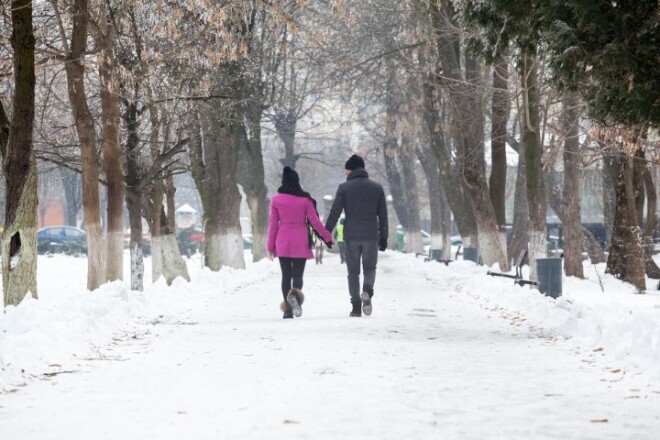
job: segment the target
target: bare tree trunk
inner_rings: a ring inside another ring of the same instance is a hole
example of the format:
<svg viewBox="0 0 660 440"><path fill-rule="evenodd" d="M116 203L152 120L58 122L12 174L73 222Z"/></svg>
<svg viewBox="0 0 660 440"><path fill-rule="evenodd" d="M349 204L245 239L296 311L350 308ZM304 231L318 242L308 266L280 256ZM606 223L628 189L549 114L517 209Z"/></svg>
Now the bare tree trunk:
<svg viewBox="0 0 660 440"><path fill-rule="evenodd" d="M542 146L540 142L539 119L539 92L537 82L537 59L536 54L528 50L522 52L522 73L521 77L522 83L522 92L524 98L522 132L524 144L526 167L526 185L529 210L530 260L530 276L531 280L537 280L536 267L536 259L545 257L547 253L547 247L546 201L541 158L542 152Z"/></svg>
<svg viewBox="0 0 660 440"><path fill-rule="evenodd" d="M564 170L562 208L564 263L564 270L566 275L584 278L582 259L582 252L583 246L580 201L580 174L579 113L577 95L573 92L567 92L563 99L562 126L564 137L564 147L563 158Z"/></svg>
<svg viewBox="0 0 660 440"><path fill-rule="evenodd" d="M430 228L429 232L431 236L430 249L441 249L446 250L445 237L449 240L448 225L443 224L443 209L448 210L446 206L446 197L443 201L444 191L441 185L437 161L435 154L431 151L430 147L418 146L416 152L425 174L428 190L431 220Z"/></svg>
<svg viewBox="0 0 660 440"><path fill-rule="evenodd" d="M142 234L142 192L140 183L139 145L140 141L138 133L139 121L136 101L128 101L124 102L126 108L123 116L127 129L127 135L125 151L126 163L126 201L129 214L130 236L130 244L131 290L142 291L144 283L144 268Z"/></svg>
<svg viewBox="0 0 660 440"><path fill-rule="evenodd" d="M505 233L506 217L506 211L505 206L507 167L506 149L507 125L510 111L508 87L508 60L506 55L501 55L494 64L493 75L493 86L491 111L492 115L491 138L491 172L489 182L489 193L499 231Z"/></svg>
<svg viewBox="0 0 660 440"><path fill-rule="evenodd" d="M477 225L480 255L486 265L490 266L498 262L502 271L509 271L509 262L506 255L506 244L504 230L500 235L486 180L484 157L484 141L483 137L484 129L483 110L481 101L479 65L472 57L466 56L466 68L468 83L467 87L459 87L459 76L447 86L452 100L452 118L455 138L462 152L458 155L463 174L463 182L470 199Z"/></svg>
<svg viewBox="0 0 660 440"><path fill-rule="evenodd" d="M214 271L218 271L224 265L236 268L245 268L240 220L240 194L237 187L237 172L238 152L240 148L240 127L237 122L235 111L227 111L216 104L211 112L206 112L205 128L204 162L207 174L207 178L203 184L205 195L201 198L204 205L205 241L205 265Z"/></svg>
<svg viewBox="0 0 660 440"><path fill-rule="evenodd" d="M614 226L614 221L616 209L616 193L615 191L619 165L614 155L608 154L603 154L602 188L604 225L606 236L606 242L609 247L612 243L612 237ZM603 147L601 144L601 150Z"/></svg>
<svg viewBox="0 0 660 440"><path fill-rule="evenodd" d="M138 291L142 291L144 284L144 267L142 241L142 221L141 210L142 206L139 194L134 193L132 190L128 189L126 197L127 206L129 214L130 236L130 242L129 246L130 252L131 282L131 290ZM128 184L131 180L131 171L129 165L127 179Z"/></svg>
<svg viewBox="0 0 660 440"><path fill-rule="evenodd" d="M100 207L98 183L98 160L96 150L96 136L93 117L88 106L84 77L85 70L84 59L87 39L88 17L88 0L74 0L73 29L71 39L71 46L65 64L65 69L67 74L68 94L80 143L82 166L83 212L84 223L87 235L88 273L87 286L89 290L94 290L106 281L103 248L102 228L100 222ZM68 42L62 41L65 46Z"/></svg>
<svg viewBox="0 0 660 440"><path fill-rule="evenodd" d="M417 184L415 173L415 162L414 148L411 144L410 140L404 135L403 140L403 145L399 152L400 161L402 165L402 172L404 180L405 198L408 219L406 233L406 251L412 253L422 253L424 250L421 233L421 222L418 195Z"/></svg>
<svg viewBox="0 0 660 440"><path fill-rule="evenodd" d="M110 47L103 49L99 66L101 89L100 93L102 110L102 117L104 170L107 182L107 226L106 249L106 272L108 281L123 280L123 210L125 195L125 183L122 168L122 151L120 143L120 101L112 71L114 63Z"/></svg>
<svg viewBox="0 0 660 440"><path fill-rule="evenodd" d="M181 277L190 283L190 278L186 264L180 252L174 231L170 226L167 215L161 204L160 224L158 240L159 242L158 248L161 254L162 269L162 273L168 286L178 277ZM156 253L153 251L152 256Z"/></svg>
<svg viewBox="0 0 660 440"><path fill-rule="evenodd" d="M508 248L508 257L509 261L516 258L522 250L528 250L529 236L529 211L526 186L526 167L524 145L519 143L518 156L517 174L514 193L514 205L512 226L511 239Z"/></svg>
<svg viewBox="0 0 660 440"><path fill-rule="evenodd" d="M291 113L283 113L275 116L275 125L277 133L283 143L285 155L279 160L284 166L288 166L295 169L300 155L295 154L295 137L297 121L297 117Z"/></svg>
<svg viewBox="0 0 660 440"><path fill-rule="evenodd" d="M1 239L3 293L5 305L17 305L30 293L34 299L38 297L36 276L37 266L37 241L36 237L37 205L37 187L36 162L33 150L33 125L35 110L35 41L32 18L32 2L28 0L13 0L11 4L11 14L12 30L11 42L14 53L13 58L13 70L15 89L11 125L7 129L7 117L0 101L0 127L3 134L0 141L6 187L5 229Z"/></svg>
<svg viewBox="0 0 660 440"><path fill-rule="evenodd" d="M399 222L405 231L408 226L408 212L406 208L404 186L401 176L396 163L396 159L397 151L400 147L397 139L397 130L398 106L394 90L395 86L394 82L395 78L393 69L390 69L385 100L385 140L382 148L386 174L392 198L393 206L396 212Z"/></svg>
<svg viewBox="0 0 660 440"><path fill-rule="evenodd" d="M254 263L266 257L266 239L268 224L268 217L269 203L265 181L265 175L262 151L261 136L262 103L258 100L246 105L246 121L247 128L241 150L243 154L244 172L239 174L244 177L240 179L247 198L247 202L250 209L252 233L252 254Z"/></svg>
<svg viewBox="0 0 660 440"><path fill-rule="evenodd" d="M445 142L444 134L442 130L443 122L439 111L438 91L430 81L425 82L423 95L424 113L424 119L429 130L434 154L435 154L439 170L440 184L444 190L448 204L453 214L460 234L466 246L472 243L476 243L477 230L472 207L465 202L461 186L456 184L461 179L452 169L452 160Z"/></svg>
<svg viewBox="0 0 660 440"><path fill-rule="evenodd" d="M79 174L62 166L59 168L60 178L62 182L66 203L65 212L65 221L67 225L73 226L77 226L77 216L80 210L82 197L82 188Z"/></svg>
<svg viewBox="0 0 660 440"><path fill-rule="evenodd" d="M616 277L635 286L640 294L646 289L645 278L645 255L642 234L639 226L635 203L634 186L633 182L635 169L634 158L626 156L618 160L619 164L619 170L616 181L616 208L612 238L612 242L609 253L606 272L612 274Z"/></svg>
<svg viewBox="0 0 660 440"><path fill-rule="evenodd" d="M241 197L237 183L239 153L241 146L241 128L244 112L241 102L243 91L242 80L238 74L240 67L232 61L222 66L223 80L218 82L222 85L222 94L232 97L221 102L214 101L201 111L201 126L195 122L189 152L193 164L192 170L201 198L204 210L203 214L205 234L205 265L214 271L219 271L222 266L237 268L245 268L242 235L240 221L240 205ZM200 128L204 138L200 137Z"/></svg>
<svg viewBox="0 0 660 440"><path fill-rule="evenodd" d="M168 226L174 234L176 230L175 217L175 196L176 188L173 181L173 177L171 174L166 177L165 182L166 201Z"/></svg>
<svg viewBox="0 0 660 440"><path fill-rule="evenodd" d="M646 273L649 278L656 279L660 279L660 269L653 259L651 252L651 248L653 244L653 234L655 226L657 200L657 196L654 182L649 168L643 163L640 168L644 181L644 185L647 197L647 210L646 223L644 233L646 257Z"/></svg>

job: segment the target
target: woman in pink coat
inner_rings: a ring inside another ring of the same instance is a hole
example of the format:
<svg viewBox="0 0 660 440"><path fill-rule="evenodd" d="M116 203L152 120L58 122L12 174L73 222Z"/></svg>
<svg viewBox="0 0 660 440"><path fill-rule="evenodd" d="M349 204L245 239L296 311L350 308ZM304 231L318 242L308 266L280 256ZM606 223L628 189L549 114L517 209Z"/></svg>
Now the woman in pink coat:
<svg viewBox="0 0 660 440"><path fill-rule="evenodd" d="M303 277L306 260L314 258L310 244L310 233L308 222L328 247L332 247L332 234L326 230L319 218L316 208L316 203L309 193L302 190L297 172L288 166L283 169L282 185L278 190L278 194L274 195L271 201L267 248L269 257L279 257L282 275L282 281L281 285L284 301L281 306L285 318L299 317L302 313L301 306L304 300L304 296L301 290L303 285Z"/></svg>

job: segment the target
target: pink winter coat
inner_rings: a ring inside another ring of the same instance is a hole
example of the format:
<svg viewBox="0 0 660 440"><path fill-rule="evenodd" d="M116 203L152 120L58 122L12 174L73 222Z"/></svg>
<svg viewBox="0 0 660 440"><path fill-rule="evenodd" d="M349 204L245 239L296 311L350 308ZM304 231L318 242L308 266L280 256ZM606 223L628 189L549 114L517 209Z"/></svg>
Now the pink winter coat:
<svg viewBox="0 0 660 440"><path fill-rule="evenodd" d="M326 230L318 216L312 202L309 198L296 196L282 193L278 193L271 198L270 214L267 247L267 251L278 257L299 258L313 259L314 256L309 246L309 235L306 218L325 242L332 241L331 233Z"/></svg>

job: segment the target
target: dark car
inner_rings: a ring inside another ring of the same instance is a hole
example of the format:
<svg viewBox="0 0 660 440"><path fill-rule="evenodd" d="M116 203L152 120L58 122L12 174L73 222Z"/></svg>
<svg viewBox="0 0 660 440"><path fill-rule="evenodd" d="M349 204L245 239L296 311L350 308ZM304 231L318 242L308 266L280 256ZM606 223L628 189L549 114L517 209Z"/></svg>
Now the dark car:
<svg viewBox="0 0 660 440"><path fill-rule="evenodd" d="M86 243L86 234L84 230L69 226L51 226L37 230L37 250L39 254L52 253L79 254L87 252Z"/></svg>
<svg viewBox="0 0 660 440"><path fill-rule="evenodd" d="M202 251L204 240L204 234L202 230L194 227L190 227L188 228L181 229L177 232L176 236L180 251L182 255L190 256L198 252Z"/></svg>

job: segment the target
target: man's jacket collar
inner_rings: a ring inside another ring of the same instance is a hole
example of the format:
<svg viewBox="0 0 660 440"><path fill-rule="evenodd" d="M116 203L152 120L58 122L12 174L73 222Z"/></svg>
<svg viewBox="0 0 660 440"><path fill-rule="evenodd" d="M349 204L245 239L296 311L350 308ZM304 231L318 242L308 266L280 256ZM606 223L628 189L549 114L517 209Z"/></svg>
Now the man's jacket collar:
<svg viewBox="0 0 660 440"><path fill-rule="evenodd" d="M347 180L351 180L357 178L368 178L369 176L366 170L362 168L358 168L354 170L347 176Z"/></svg>

